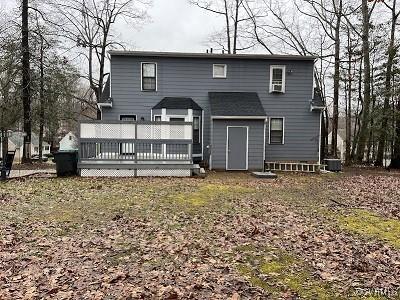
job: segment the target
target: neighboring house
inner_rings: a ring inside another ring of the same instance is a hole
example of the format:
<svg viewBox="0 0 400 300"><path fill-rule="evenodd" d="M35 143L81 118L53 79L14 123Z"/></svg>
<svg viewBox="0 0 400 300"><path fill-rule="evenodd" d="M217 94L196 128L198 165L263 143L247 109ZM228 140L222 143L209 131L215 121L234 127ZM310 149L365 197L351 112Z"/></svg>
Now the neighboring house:
<svg viewBox="0 0 400 300"><path fill-rule="evenodd" d="M16 131L18 132L13 132L9 138L8 149L11 151L15 151L15 160L19 161L22 159L23 151L23 146L24 148L23 142L24 136L23 132L20 132ZM32 132L31 137L31 155L38 155L39 153L39 138L36 134ZM43 141L43 155L50 154L50 146L47 142Z"/></svg>
<svg viewBox="0 0 400 300"><path fill-rule="evenodd" d="M337 140L337 148L338 158L339 158L343 161L345 161L346 147L346 130L344 129L338 129ZM332 139L332 130L328 135L328 149L329 153L331 151Z"/></svg>
<svg viewBox="0 0 400 300"><path fill-rule="evenodd" d="M78 140L76 136L72 132L68 132L60 141L59 146L59 150L62 151L66 151L77 150L78 148Z"/></svg>
<svg viewBox="0 0 400 300"><path fill-rule="evenodd" d="M198 161L202 160L209 163L210 169L231 170L262 170L265 162L297 162L318 164L320 160L320 143L321 113L325 108L319 96L314 96L313 73L315 57L287 55L265 55L145 52L127 51L110 51L111 59L111 74L107 81L101 102L98 104L102 114L102 120L114 122L123 120L140 121L182 121L193 122L193 160Z"/></svg>

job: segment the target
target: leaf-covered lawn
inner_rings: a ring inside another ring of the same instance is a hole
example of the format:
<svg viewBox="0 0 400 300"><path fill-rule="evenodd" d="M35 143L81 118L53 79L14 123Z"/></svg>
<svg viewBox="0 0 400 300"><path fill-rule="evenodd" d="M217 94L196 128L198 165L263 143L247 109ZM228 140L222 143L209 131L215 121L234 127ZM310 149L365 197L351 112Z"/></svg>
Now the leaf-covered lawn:
<svg viewBox="0 0 400 300"><path fill-rule="evenodd" d="M98 179L66 178L12 180L0 186L0 299L400 299L400 177L389 174L371 175L307 175L281 174L278 180L257 179L242 173L211 173L206 179L174 178Z"/></svg>

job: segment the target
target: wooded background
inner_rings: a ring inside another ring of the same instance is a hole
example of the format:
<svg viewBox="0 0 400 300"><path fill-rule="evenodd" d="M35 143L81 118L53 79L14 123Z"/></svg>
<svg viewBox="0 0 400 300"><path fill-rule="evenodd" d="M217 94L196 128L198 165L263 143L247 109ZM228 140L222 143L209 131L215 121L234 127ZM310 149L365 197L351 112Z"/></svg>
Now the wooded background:
<svg viewBox="0 0 400 300"><path fill-rule="evenodd" d="M205 43L216 51L227 53L255 53L312 55L317 57L314 74L316 87L327 107L323 115L321 151L324 157L338 157L337 133L340 128L346 132L346 164L364 163L382 166L390 161L393 168L400 168L400 107L399 18L400 10L396 0L377 1L355 0L187 0L195 7L222 19L224 26L212 34ZM122 49L127 46L116 37L115 23L123 21L132 28L144 24L149 20L150 0L70 0L62 1L20 0L15 11L0 11L0 127L6 130L20 127L27 133L24 144L29 144L32 130L39 133L40 144L44 139L54 145L61 132L72 129L81 118L99 118L96 103L101 97L103 87L107 77L108 49ZM80 57L81 64L72 63L69 58L75 55ZM24 162L30 162L30 153L24 151ZM328 132L332 132L332 142L328 145Z"/></svg>

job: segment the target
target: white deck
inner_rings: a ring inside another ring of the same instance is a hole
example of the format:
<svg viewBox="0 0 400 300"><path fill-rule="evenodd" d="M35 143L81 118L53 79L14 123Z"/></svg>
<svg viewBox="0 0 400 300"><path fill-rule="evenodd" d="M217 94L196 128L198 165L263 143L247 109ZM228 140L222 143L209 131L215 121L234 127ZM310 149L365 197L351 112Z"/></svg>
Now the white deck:
<svg viewBox="0 0 400 300"><path fill-rule="evenodd" d="M146 176L190 176L194 167L192 160L192 124L188 122L133 122L89 121L80 123L80 154L78 166L81 176L88 177L123 177Z"/></svg>

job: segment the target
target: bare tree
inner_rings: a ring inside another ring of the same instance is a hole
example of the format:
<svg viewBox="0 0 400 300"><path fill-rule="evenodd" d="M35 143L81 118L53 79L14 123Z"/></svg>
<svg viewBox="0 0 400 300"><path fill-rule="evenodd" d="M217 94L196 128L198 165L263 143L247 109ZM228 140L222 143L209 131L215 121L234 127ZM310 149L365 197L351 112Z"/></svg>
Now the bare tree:
<svg viewBox="0 0 400 300"><path fill-rule="evenodd" d="M107 50L114 46L123 46L114 39L112 29L118 20L127 20L128 22L143 21L146 15L144 10L149 3L149 0L75 0L55 1L50 1L55 10L55 16L64 20L63 24L58 24L65 37L74 43L83 50L82 53L87 60L88 73L87 77L91 89L98 103L101 98L102 91L104 84L104 78L107 74L105 71L105 63L107 59Z"/></svg>
<svg viewBox="0 0 400 300"><path fill-rule="evenodd" d="M393 149L393 153L390 166L391 168L400 169L400 97L398 96L397 95L396 114L397 116L395 120L395 137L396 137Z"/></svg>
<svg viewBox="0 0 400 300"><path fill-rule="evenodd" d="M303 14L311 18L316 19L328 38L334 43L334 63L333 86L333 104L332 127L332 131L331 154L335 157L337 157L337 140L338 128L339 106L340 73L340 68L341 60L340 56L341 50L341 28L344 11L342 0L322 0L318 1L314 0L301 0L302 4L306 3L311 9L311 11L305 10L299 5L297 5L297 9Z"/></svg>
<svg viewBox="0 0 400 300"><path fill-rule="evenodd" d="M350 165L352 158L351 152L352 142L352 137L354 137L354 134L352 134L352 122L353 118L352 115L353 107L352 109L353 93L353 87L354 77L356 65L357 60L355 56L355 49L357 45L357 41L352 36L352 30L350 26L346 23L347 41L347 63L346 78L347 84L346 99L345 108L346 116L345 114L346 128L346 139L345 160L346 164Z"/></svg>
<svg viewBox="0 0 400 300"><path fill-rule="evenodd" d="M45 123L46 117L45 112L46 108L45 93L45 57L48 53L46 52L50 45L50 43L47 39L48 32L46 32L46 28L41 22L41 15L37 9L35 9L35 14L33 15L35 23L35 27L31 28L31 32L35 35L35 44L38 48L38 56L37 60L39 72L39 91L38 95L39 101L39 109L38 113L39 125L39 162L43 161L42 160L43 152L43 146Z"/></svg>
<svg viewBox="0 0 400 300"><path fill-rule="evenodd" d="M24 140L23 154L22 163L31 163L31 155L30 151L31 147L31 132L32 128L31 119L31 89L30 66L30 60L29 37L29 5L28 0L22 0L22 40L21 44L22 48L22 96L23 108L24 118L23 116L24 124L24 133L25 131Z"/></svg>
<svg viewBox="0 0 400 300"><path fill-rule="evenodd" d="M365 149L367 142L368 135L370 126L370 119L371 97L371 77L370 54L370 21L372 10L373 9L369 10L368 5L369 0L362 0L361 4L362 18L362 49L364 69L363 70L364 81L363 100L363 106L361 118L361 125L359 134L358 141L356 156L356 160L359 164L363 161L365 153Z"/></svg>
<svg viewBox="0 0 400 300"><path fill-rule="evenodd" d="M20 88L21 70L19 62L20 46L20 41L14 38L16 32L9 32L5 34L0 41L0 128L5 130L12 129L21 117L20 113L22 108L20 104Z"/></svg>
<svg viewBox="0 0 400 300"><path fill-rule="evenodd" d="M225 22L224 35L224 39L219 39L221 33L218 33L212 37L212 41L217 43L221 46L223 51L225 51L230 54L232 53L235 54L239 51L244 50L251 48L254 45L252 44L244 46L243 45L239 46L239 39L240 35L239 28L241 24L248 20L248 18L245 13L244 6L244 0L189 0L189 4L190 3L204 10L223 17Z"/></svg>
<svg viewBox="0 0 400 300"><path fill-rule="evenodd" d="M390 99L393 92L392 85L392 72L394 60L396 56L397 51L397 47L395 47L395 41L396 25L398 18L400 14L400 10L396 12L396 4L397 0L393 0L392 4L391 6L385 2L381 2L391 11L391 27L390 31L388 47L387 52L387 57L385 79L385 89L384 102L383 115L379 137L378 145L377 158L375 164L377 166L382 166L383 164L384 153L386 148L387 133L388 131L387 129L389 121L390 113Z"/></svg>
<svg viewBox="0 0 400 300"><path fill-rule="evenodd" d="M271 54L275 52L282 53L295 53L301 55L311 55L319 57L319 64L315 64L314 76L314 80L317 90L325 104L327 103L326 81L328 77L327 74L331 65L330 59L333 55L331 51L331 43L326 31L322 30L318 30L319 21L315 18L310 18L307 13L302 13L297 4L292 7L286 7L277 2L270 0L262 0L258 5L254 5L253 1L245 1L244 6L249 17L250 26L247 32L248 37L253 39L263 48ZM326 150L329 122L328 110L325 110L323 114L321 133L322 137L321 149L322 159L327 151ZM302 26L305 22L310 26Z"/></svg>
<svg viewBox="0 0 400 300"><path fill-rule="evenodd" d="M19 91L20 91L20 71L21 71L19 59L20 51L20 43L19 36L14 27L10 28L8 20L1 18L0 21L0 27L2 30L0 33L0 130L3 132L12 129L20 119L22 110ZM2 150L1 157L4 158L8 150L8 138L5 136L2 140L2 144L0 147Z"/></svg>

